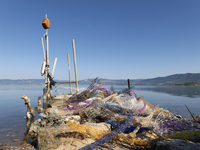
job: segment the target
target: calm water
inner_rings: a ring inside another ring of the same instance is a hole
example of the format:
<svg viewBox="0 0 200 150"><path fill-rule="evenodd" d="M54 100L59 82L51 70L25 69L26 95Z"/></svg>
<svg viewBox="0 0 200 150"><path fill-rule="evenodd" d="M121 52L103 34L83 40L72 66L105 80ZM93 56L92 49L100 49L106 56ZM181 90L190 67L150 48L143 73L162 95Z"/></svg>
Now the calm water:
<svg viewBox="0 0 200 150"><path fill-rule="evenodd" d="M21 99L21 95L25 95L29 97L31 101L30 102L33 107L37 107L37 100L39 96L42 97L42 93L43 85L0 85L0 140L0 144L9 144L14 146L18 146L21 141L22 141L24 137L24 133L26 132L26 123L24 119L26 112L27 107L24 103L24 100ZM200 87L194 86L137 86L133 89L138 96L143 96L144 100L145 100L152 104L156 106L162 107L172 112L188 118L190 116L184 104L186 104L191 111L196 115L200 115ZM114 86L115 90L121 90L128 87L126 86L118 86ZM58 88L59 92L62 93L68 92L70 91L64 88ZM80 88L87 87L87 85L81 85ZM35 111L36 116L35 120L39 118L39 117ZM15 139L19 140L16 142L12 141ZM54 91L53 94L57 94ZM109 88L110 86L105 85ZM67 84L63 86L68 86Z"/></svg>

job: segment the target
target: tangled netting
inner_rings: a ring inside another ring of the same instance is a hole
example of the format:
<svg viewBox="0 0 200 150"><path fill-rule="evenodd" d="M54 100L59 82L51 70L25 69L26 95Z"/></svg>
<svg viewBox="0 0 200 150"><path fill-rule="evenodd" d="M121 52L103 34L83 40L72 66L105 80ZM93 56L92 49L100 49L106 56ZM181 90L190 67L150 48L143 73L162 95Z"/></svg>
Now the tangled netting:
<svg viewBox="0 0 200 150"><path fill-rule="evenodd" d="M156 131L161 135L164 136L168 136L166 135L172 134L178 131L189 130L187 131L198 129L200 129L200 123L199 121L183 120L168 120L158 127L157 127Z"/></svg>
<svg viewBox="0 0 200 150"><path fill-rule="evenodd" d="M109 119L105 122L112 125L113 127L117 128L122 124L118 121L113 121ZM130 132L134 131L136 128L137 127L131 126L130 126L126 128L125 131ZM139 131L151 130L148 128L144 127L140 127L141 128L137 131L141 132Z"/></svg>
<svg viewBox="0 0 200 150"><path fill-rule="evenodd" d="M124 131L131 123L133 120L133 114L131 110L127 110L119 107L114 106L110 106L105 104L105 109L108 109L112 111L122 113L124 115L130 114L129 115L128 119L124 123L114 130L107 134L101 138L95 141L95 142L88 145L80 149L81 150L91 150L96 148L109 141L115 137L120 133Z"/></svg>
<svg viewBox="0 0 200 150"><path fill-rule="evenodd" d="M74 94L65 101L70 105L66 108L62 109L64 111L68 111L75 110L81 108L84 113L87 117L87 122L106 122L116 129L110 131L106 130L102 130L89 126L76 124L68 122L68 127L80 133L88 135L97 139L95 142L88 145L79 150L87 150L94 149L109 141L114 138L120 139L120 136L123 131L132 132L137 130L137 125L135 124L140 124L139 132L152 129L162 136L171 138L184 136L184 140L194 135L199 134L200 122L197 122L189 120L184 120L176 116L168 111L161 108L156 107L147 102L142 99L139 99L136 94L132 89L134 87L127 88L120 91L115 91L114 87L108 88L100 84L100 82L97 77L89 87L78 92ZM139 144L139 141L143 144L147 144L139 140L137 141ZM126 137L127 142L131 137Z"/></svg>
<svg viewBox="0 0 200 150"><path fill-rule="evenodd" d="M107 101L109 100L108 96L112 96L114 92L110 89L104 86L100 85L97 79L86 89L80 92L75 93L72 98L67 101L67 102L72 103L86 103L82 105L71 106L73 107L64 108L63 111L73 110L76 109L88 106L92 106L94 107L89 107L85 110L85 114L86 114L88 118L94 119L98 116L104 117L111 116L115 113L115 114L119 114L127 117L123 124L121 123L114 127L116 128L116 129L108 133L102 137L98 139L93 143L86 146L80 149L83 150L94 149L103 144L109 141L128 128L133 121L133 110L128 108L125 103L126 100L122 98L120 100L120 96L118 100L122 103L121 105L116 103L111 102ZM75 125L69 123L70 124L67 125L75 130L79 127ZM128 95L126 92L131 90L129 88L127 89L122 91L121 94L125 93L124 98ZM95 97L95 96L103 98L103 100L91 99L85 99L87 98L91 98ZM144 109L146 105L143 104L141 109L136 109L140 112ZM83 132L84 128L87 128L83 125L80 130ZM84 95L84 99L78 99L78 98L83 95ZM136 99L137 94L133 94L135 95L134 99ZM132 93L136 93L132 90L131 91ZM130 95L130 102L132 98ZM138 101L134 101L135 104ZM99 137L96 134L96 138ZM123 97L122 94L121 97Z"/></svg>

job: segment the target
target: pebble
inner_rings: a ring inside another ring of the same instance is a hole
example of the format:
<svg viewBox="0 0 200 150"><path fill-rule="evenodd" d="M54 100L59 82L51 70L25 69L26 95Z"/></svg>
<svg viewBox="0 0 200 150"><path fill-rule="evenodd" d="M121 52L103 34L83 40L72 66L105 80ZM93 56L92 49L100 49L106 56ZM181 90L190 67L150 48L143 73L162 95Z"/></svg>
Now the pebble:
<svg viewBox="0 0 200 150"><path fill-rule="evenodd" d="M20 140L19 139L15 139L12 141L16 142Z"/></svg>
<svg viewBox="0 0 200 150"><path fill-rule="evenodd" d="M6 144L0 144L0 150L36 150L34 147L29 145L21 147L10 146Z"/></svg>

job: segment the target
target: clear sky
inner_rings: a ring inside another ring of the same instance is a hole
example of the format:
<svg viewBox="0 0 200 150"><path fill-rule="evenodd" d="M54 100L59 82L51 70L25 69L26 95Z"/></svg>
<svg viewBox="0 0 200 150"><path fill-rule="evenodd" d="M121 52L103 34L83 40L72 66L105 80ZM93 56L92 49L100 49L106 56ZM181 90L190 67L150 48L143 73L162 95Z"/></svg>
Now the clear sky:
<svg viewBox="0 0 200 150"><path fill-rule="evenodd" d="M18 0L0 0L0 79L42 79L45 77L40 75L40 72L43 61L43 55L40 37L44 37L45 31L42 26L42 21L46 14L51 23L51 28L49 29L50 71L51 71L55 57L59 58L58 59L54 75L54 79L68 80L68 71L67 54L70 54L71 70L72 79L75 79L74 74L74 70L72 44L72 39L75 39L78 78L79 80L97 77L111 79L143 79L166 76L179 73L200 73L200 0L103 0L36 0L32 1Z"/></svg>

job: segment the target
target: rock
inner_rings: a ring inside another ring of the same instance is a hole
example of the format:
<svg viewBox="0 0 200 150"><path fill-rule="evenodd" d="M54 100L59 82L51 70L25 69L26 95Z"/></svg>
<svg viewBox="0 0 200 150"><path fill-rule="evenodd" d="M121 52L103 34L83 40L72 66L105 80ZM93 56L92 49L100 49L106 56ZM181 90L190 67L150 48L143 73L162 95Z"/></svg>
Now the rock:
<svg viewBox="0 0 200 150"><path fill-rule="evenodd" d="M20 140L19 139L15 139L12 141L16 142Z"/></svg>
<svg viewBox="0 0 200 150"><path fill-rule="evenodd" d="M65 118L65 122L68 122L69 121L76 124L80 124L81 117L78 115L70 115L72 116L68 116Z"/></svg>
<svg viewBox="0 0 200 150"><path fill-rule="evenodd" d="M103 122L101 123L91 123L87 122L82 125L84 125L94 127L100 129L98 130L111 131L111 125Z"/></svg>
<svg viewBox="0 0 200 150"><path fill-rule="evenodd" d="M55 149L61 145L62 145L62 142L58 137L59 134L62 134L66 132L70 132L73 130L71 130L66 126L68 125L61 125L63 126L51 127L39 128L38 131L37 140L38 138L38 148L41 150Z"/></svg>
<svg viewBox="0 0 200 150"><path fill-rule="evenodd" d="M73 115L79 115L80 117L80 124L83 124L84 120L84 118L86 118L87 117L83 108L79 108L79 109L74 110Z"/></svg>
<svg viewBox="0 0 200 150"><path fill-rule="evenodd" d="M154 140L159 138L159 136L152 130L145 130L147 131L140 132L136 134L136 138L140 138L145 141L149 141Z"/></svg>
<svg viewBox="0 0 200 150"><path fill-rule="evenodd" d="M157 142L155 150L200 150L200 144L198 143L194 143L186 140L172 139L168 139L161 141Z"/></svg>
<svg viewBox="0 0 200 150"><path fill-rule="evenodd" d="M194 142L195 143L199 142L200 144L200 134L196 134L198 135L195 135L189 138L188 140Z"/></svg>
<svg viewBox="0 0 200 150"><path fill-rule="evenodd" d="M41 124L43 127L47 125L45 124L47 124L45 120L43 120L42 119Z"/></svg>
<svg viewBox="0 0 200 150"><path fill-rule="evenodd" d="M29 134L32 136L36 135L38 130L39 125L41 121L41 119L39 119L37 120L31 124L31 126L28 133Z"/></svg>
<svg viewBox="0 0 200 150"><path fill-rule="evenodd" d="M69 139L71 140L63 138L61 140L64 144L59 146L56 150L77 150L85 146L94 142L96 141L93 139L87 139L89 138L82 140L73 138Z"/></svg>

